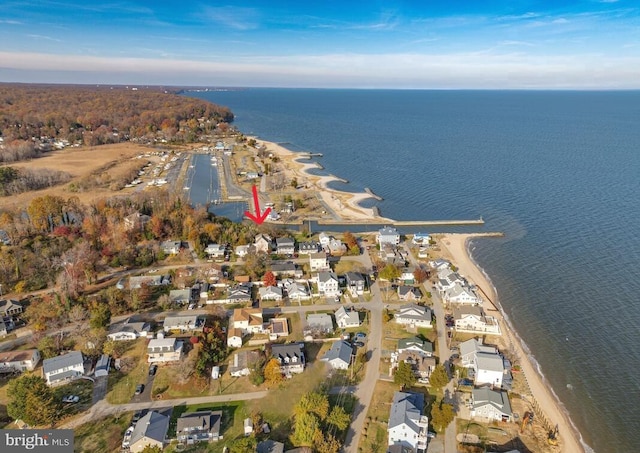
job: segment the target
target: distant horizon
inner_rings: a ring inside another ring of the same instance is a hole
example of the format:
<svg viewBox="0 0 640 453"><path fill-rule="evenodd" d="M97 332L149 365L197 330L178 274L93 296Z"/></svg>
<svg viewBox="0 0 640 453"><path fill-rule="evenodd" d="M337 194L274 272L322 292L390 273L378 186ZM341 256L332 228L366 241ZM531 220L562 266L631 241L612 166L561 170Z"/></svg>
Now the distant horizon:
<svg viewBox="0 0 640 453"><path fill-rule="evenodd" d="M640 5L630 0L532 0L525 2L484 3L468 0L458 2L406 0L400 3L374 4L346 0L341 3L247 0L210 5L194 0L184 0L178 5L142 0L127 0L117 3L97 4L76 0L28 0L0 4L0 80L6 82L186 86L232 86L302 88L409 89L640 90Z"/></svg>

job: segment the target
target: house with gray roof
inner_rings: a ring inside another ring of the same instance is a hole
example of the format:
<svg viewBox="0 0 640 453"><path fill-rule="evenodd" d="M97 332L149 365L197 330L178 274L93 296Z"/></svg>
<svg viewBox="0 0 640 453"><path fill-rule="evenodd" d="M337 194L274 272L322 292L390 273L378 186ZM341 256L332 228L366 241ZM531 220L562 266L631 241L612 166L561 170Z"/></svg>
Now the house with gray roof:
<svg viewBox="0 0 640 453"><path fill-rule="evenodd" d="M17 350L0 352L0 374L7 373L11 373L29 371L33 371L39 362L41 358L40 352L36 349L31 349L27 350Z"/></svg>
<svg viewBox="0 0 640 453"><path fill-rule="evenodd" d="M425 341L417 337L411 337L398 340L397 351L400 353L407 351L413 352L425 357L429 357L433 356L433 345L430 341Z"/></svg>
<svg viewBox="0 0 640 453"><path fill-rule="evenodd" d="M179 253L182 247L182 245L181 241L165 241L160 244L160 247L165 254L170 255L175 255Z"/></svg>
<svg viewBox="0 0 640 453"><path fill-rule="evenodd" d="M275 286L263 286L258 289L259 296L260 300L281 301L283 298L283 292L281 287Z"/></svg>
<svg viewBox="0 0 640 453"><path fill-rule="evenodd" d="M349 367L353 353L353 348L349 342L341 340L334 342L329 350L325 354L321 361L327 362L333 369L340 369L345 370Z"/></svg>
<svg viewBox="0 0 640 453"><path fill-rule="evenodd" d="M336 321L337 326L340 328L346 328L359 327L360 325L359 312L352 310L347 311L342 305L334 314Z"/></svg>
<svg viewBox="0 0 640 453"><path fill-rule="evenodd" d="M284 444L270 439L268 439L258 443L256 447L256 453L284 453Z"/></svg>
<svg viewBox="0 0 640 453"><path fill-rule="evenodd" d="M178 441L184 444L189 445L205 441L209 442L222 439L220 432L222 414L221 410L216 411L206 410L187 413L182 414L177 420L176 425L176 434Z"/></svg>
<svg viewBox="0 0 640 453"><path fill-rule="evenodd" d="M134 340L141 337L147 337L150 330L150 325L148 322L131 320L133 318L129 318L122 323L112 324L109 329L108 338L114 341L125 341Z"/></svg>
<svg viewBox="0 0 640 453"><path fill-rule="evenodd" d="M253 366L260 361L261 353L256 350L240 350L233 354L233 356L229 363L229 367L230 375L234 377L240 377L249 375Z"/></svg>
<svg viewBox="0 0 640 453"><path fill-rule="evenodd" d="M347 272L345 275L346 285L348 290L352 296L356 297L364 294L365 284L365 279L362 274L355 272Z"/></svg>
<svg viewBox="0 0 640 453"><path fill-rule="evenodd" d="M421 306L416 304L408 304L400 307L399 311L394 316L395 323L407 325L413 327L421 327L432 328L432 312L430 308L425 306Z"/></svg>
<svg viewBox="0 0 640 453"><path fill-rule="evenodd" d="M271 344L271 356L277 359L280 365L280 369L283 375L290 377L294 374L299 374L304 371L306 360L304 350L304 343L290 343L286 344Z"/></svg>
<svg viewBox="0 0 640 453"><path fill-rule="evenodd" d="M305 334L317 333L321 333L328 334L334 331L333 321L330 315L326 313L312 313L308 314L306 319L307 325L305 329Z"/></svg>
<svg viewBox="0 0 640 453"><path fill-rule="evenodd" d="M498 388L502 388L502 382L505 374L505 370L503 358L498 354L478 352L476 355L475 366L474 365L475 375L474 383L476 386L489 385Z"/></svg>
<svg viewBox="0 0 640 453"><path fill-rule="evenodd" d="M399 392L394 393L388 424L388 446L400 445L417 450L425 450L427 445L428 417L422 414L424 407L424 395L420 393L404 392Z"/></svg>
<svg viewBox="0 0 640 453"><path fill-rule="evenodd" d="M286 277L301 278L303 275L303 270L296 265L295 263L291 262L275 262L271 265L270 269L273 274L278 277Z"/></svg>
<svg viewBox="0 0 640 453"><path fill-rule="evenodd" d="M290 300L310 300L311 296L307 285L295 282L289 282L285 287L288 296Z"/></svg>
<svg viewBox="0 0 640 453"><path fill-rule="evenodd" d="M293 238L287 237L280 237L275 239L276 245L276 253L279 255L293 255L295 252L295 242Z"/></svg>
<svg viewBox="0 0 640 453"><path fill-rule="evenodd" d="M339 288L339 281L337 276L334 272L322 271L324 272L319 272L316 278L316 282L318 287L318 291L325 296L331 297L338 296L342 293Z"/></svg>
<svg viewBox="0 0 640 453"><path fill-rule="evenodd" d="M109 356L103 353L96 364L94 374L96 377L107 376L109 372L111 360Z"/></svg>
<svg viewBox="0 0 640 453"><path fill-rule="evenodd" d="M173 304L185 305L189 304L192 300L192 291L189 287L189 289L182 289L170 290L169 295L170 302Z"/></svg>
<svg viewBox="0 0 640 453"><path fill-rule="evenodd" d="M299 252L297 252L301 255L308 255L310 254L319 252L320 248L320 244L318 242L314 241L309 241L307 242L302 242L298 244Z"/></svg>
<svg viewBox="0 0 640 453"><path fill-rule="evenodd" d="M471 333L480 333L490 335L501 335L501 330L498 322L496 318L485 314L481 306L477 305L470 306L463 305L454 308L453 313L456 331Z"/></svg>
<svg viewBox="0 0 640 453"><path fill-rule="evenodd" d="M43 360L43 369L44 377L49 386L60 385L84 375L84 357L80 351L73 351L66 354Z"/></svg>
<svg viewBox="0 0 640 453"><path fill-rule="evenodd" d="M402 301L406 301L411 302L419 300L422 298L422 294L419 288L413 286L403 285L399 285L397 290L399 299Z"/></svg>
<svg viewBox="0 0 640 453"><path fill-rule="evenodd" d="M189 332L202 331L206 320L198 315L181 316L175 315L169 315L165 317L163 324L163 329L165 332L178 331L182 333Z"/></svg>
<svg viewBox="0 0 640 453"><path fill-rule="evenodd" d="M129 451L133 453L137 453L142 451L148 446L154 447L155 446L162 450L165 446L166 436L169 426L170 418L153 410L143 416L136 424L129 440Z"/></svg>
<svg viewBox="0 0 640 453"><path fill-rule="evenodd" d="M23 310L22 305L18 301L10 299L0 300L0 317L5 317L16 316L22 314Z"/></svg>
<svg viewBox="0 0 640 453"><path fill-rule="evenodd" d="M498 351L496 347L483 344L482 339L473 338L459 344L461 365L466 368L475 366L476 356L478 352L493 354L498 354Z"/></svg>
<svg viewBox="0 0 640 453"><path fill-rule="evenodd" d="M472 407L470 412L471 418L479 419L483 421L496 421L507 422L511 421L513 415L508 395L506 391L498 390L493 390L487 387L472 389Z"/></svg>
<svg viewBox="0 0 640 453"><path fill-rule="evenodd" d="M386 226L378 231L378 234L376 239L378 244L381 246L384 244L389 244L396 247L400 242L400 235L395 227Z"/></svg>

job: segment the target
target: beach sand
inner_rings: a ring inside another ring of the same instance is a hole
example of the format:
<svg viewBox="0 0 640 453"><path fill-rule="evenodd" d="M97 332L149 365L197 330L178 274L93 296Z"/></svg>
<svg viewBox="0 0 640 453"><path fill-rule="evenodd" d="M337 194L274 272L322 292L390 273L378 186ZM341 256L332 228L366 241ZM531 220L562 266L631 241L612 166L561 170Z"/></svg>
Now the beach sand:
<svg viewBox="0 0 640 453"><path fill-rule="evenodd" d="M585 451L579 440L579 434L573 426L566 413L561 407L560 403L551 391L548 384L537 370L522 346L521 342L513 335L503 317L493 286L479 267L477 267L470 257L467 251L466 243L470 238L483 236L483 234L446 234L441 237L441 246L450 253L453 263L458 267L460 274L481 289L480 295L485 299L489 298L493 302L487 302L484 306L486 314L497 318L501 327L503 340L514 348L527 381L531 394L549 422L554 426L558 424L560 444L560 451L568 453L576 453Z"/></svg>
<svg viewBox="0 0 640 453"><path fill-rule="evenodd" d="M316 164L311 162L302 162L302 153L294 152L276 143L255 138L257 143L265 146L268 151L278 156L283 162L282 166L287 179L296 178L302 184L309 186L311 190L315 190L321 198L323 203L333 212L336 221L355 222L360 221L393 222L393 219L377 216L373 209L362 207L358 204L364 199L371 198L370 194L363 192L353 193L334 190L327 186L332 181L339 181L340 179L332 175L318 176L310 174L309 170L318 168Z"/></svg>

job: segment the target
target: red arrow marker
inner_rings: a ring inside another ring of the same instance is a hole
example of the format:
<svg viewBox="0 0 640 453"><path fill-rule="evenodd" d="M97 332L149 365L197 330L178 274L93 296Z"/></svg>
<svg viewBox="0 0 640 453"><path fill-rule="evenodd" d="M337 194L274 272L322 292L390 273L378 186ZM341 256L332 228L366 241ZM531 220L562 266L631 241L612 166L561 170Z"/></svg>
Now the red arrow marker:
<svg viewBox="0 0 640 453"><path fill-rule="evenodd" d="M262 224L271 211L271 209L269 206L261 215L260 212L259 199L257 191L257 187L253 184L252 190L254 202L255 211L255 215L249 211L245 211L245 216L259 225Z"/></svg>

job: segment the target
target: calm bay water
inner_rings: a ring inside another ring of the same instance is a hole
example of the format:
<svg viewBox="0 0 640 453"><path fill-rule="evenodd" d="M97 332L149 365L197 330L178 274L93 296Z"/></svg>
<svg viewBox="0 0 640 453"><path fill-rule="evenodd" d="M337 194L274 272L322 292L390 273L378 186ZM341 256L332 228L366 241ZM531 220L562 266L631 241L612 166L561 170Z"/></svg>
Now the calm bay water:
<svg viewBox="0 0 640 453"><path fill-rule="evenodd" d="M255 134L267 140L288 143L289 148L324 153L320 161L328 172L348 179L350 184L334 186L359 191L368 186L385 199L376 203L384 216L400 219L473 219L483 215L486 230L506 232L506 239L477 239L470 244L472 255L492 279L505 312L525 342L588 445L598 452L630 452L639 450L640 384L637 375L640 353L636 345L640 323L640 241L636 232L640 217L640 92L521 92L254 89L222 92L188 93L230 107L236 115L236 126L246 134Z"/></svg>

